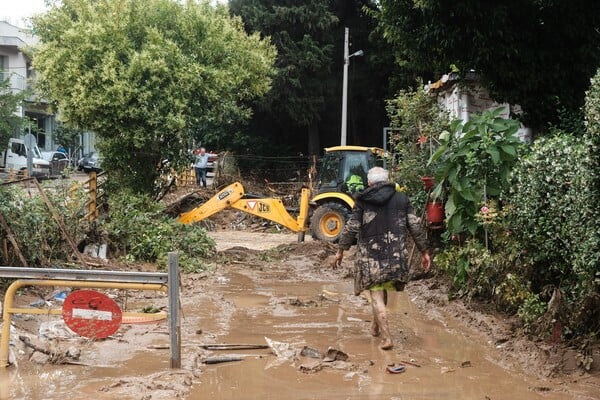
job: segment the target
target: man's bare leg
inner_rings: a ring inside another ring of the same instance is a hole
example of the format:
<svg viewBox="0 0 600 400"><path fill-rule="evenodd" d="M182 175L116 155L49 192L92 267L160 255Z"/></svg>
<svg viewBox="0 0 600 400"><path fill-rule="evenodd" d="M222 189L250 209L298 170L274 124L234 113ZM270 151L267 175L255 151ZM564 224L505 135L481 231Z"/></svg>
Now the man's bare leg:
<svg viewBox="0 0 600 400"><path fill-rule="evenodd" d="M372 323L371 321L370 334L375 337L376 337L380 335L379 326L374 316Z"/></svg>
<svg viewBox="0 0 600 400"><path fill-rule="evenodd" d="M374 322L377 326L378 330L382 337L380 348L384 350L388 350L392 348L393 344L388 324L386 306L386 301L387 295L386 291L371 291L372 305ZM373 332L373 324L372 326L372 334Z"/></svg>

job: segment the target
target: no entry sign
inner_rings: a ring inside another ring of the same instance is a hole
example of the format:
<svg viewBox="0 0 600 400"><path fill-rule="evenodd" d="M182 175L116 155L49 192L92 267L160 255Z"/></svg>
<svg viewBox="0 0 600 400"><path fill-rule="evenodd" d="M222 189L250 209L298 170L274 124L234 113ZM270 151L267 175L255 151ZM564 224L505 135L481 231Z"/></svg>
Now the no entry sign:
<svg viewBox="0 0 600 400"><path fill-rule="evenodd" d="M120 308L116 302L104 294L93 290L76 290L65 299L62 311L63 319L68 327L76 333L82 336L93 339L100 339L108 337L117 331L121 323L122 317L122 313Z"/></svg>

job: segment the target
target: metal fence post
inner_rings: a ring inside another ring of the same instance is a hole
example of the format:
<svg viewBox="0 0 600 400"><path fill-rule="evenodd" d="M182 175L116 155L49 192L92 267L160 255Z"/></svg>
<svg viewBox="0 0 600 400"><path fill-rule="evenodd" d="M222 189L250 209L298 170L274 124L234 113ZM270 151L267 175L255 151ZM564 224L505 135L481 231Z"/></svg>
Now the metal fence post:
<svg viewBox="0 0 600 400"><path fill-rule="evenodd" d="M168 291L168 308L171 355L170 364L171 368L181 368L181 341L180 318L180 310L179 295L180 289L178 257L178 252L168 252L168 280L169 284Z"/></svg>
<svg viewBox="0 0 600 400"><path fill-rule="evenodd" d="M89 183L89 195L90 199L89 200L88 213L90 221L95 221L98 216L97 203L97 174L94 170L88 175L90 176Z"/></svg>

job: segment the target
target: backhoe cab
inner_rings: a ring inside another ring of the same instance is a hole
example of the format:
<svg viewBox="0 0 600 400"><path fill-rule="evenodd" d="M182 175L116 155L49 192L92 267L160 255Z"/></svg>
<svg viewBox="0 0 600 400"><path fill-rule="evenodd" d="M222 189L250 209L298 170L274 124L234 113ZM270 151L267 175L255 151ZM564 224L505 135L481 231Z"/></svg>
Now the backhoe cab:
<svg viewBox="0 0 600 400"><path fill-rule="evenodd" d="M318 174L316 194L311 200L312 215L310 221L310 227L312 235L315 239L333 242L338 240L344 225L354 205L353 195L367 187L367 171L373 167L385 165L385 150L374 147L350 146L336 146L325 149L325 154Z"/></svg>

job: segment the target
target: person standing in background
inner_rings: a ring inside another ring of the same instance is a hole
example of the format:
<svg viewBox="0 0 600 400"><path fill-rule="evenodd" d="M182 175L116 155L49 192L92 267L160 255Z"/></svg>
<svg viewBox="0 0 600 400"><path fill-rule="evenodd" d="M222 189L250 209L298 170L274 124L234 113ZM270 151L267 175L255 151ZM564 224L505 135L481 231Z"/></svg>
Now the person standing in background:
<svg viewBox="0 0 600 400"><path fill-rule="evenodd" d="M206 149L202 146L196 154L194 164L196 179L196 183L198 186L207 187L206 179L209 156L206 152Z"/></svg>

